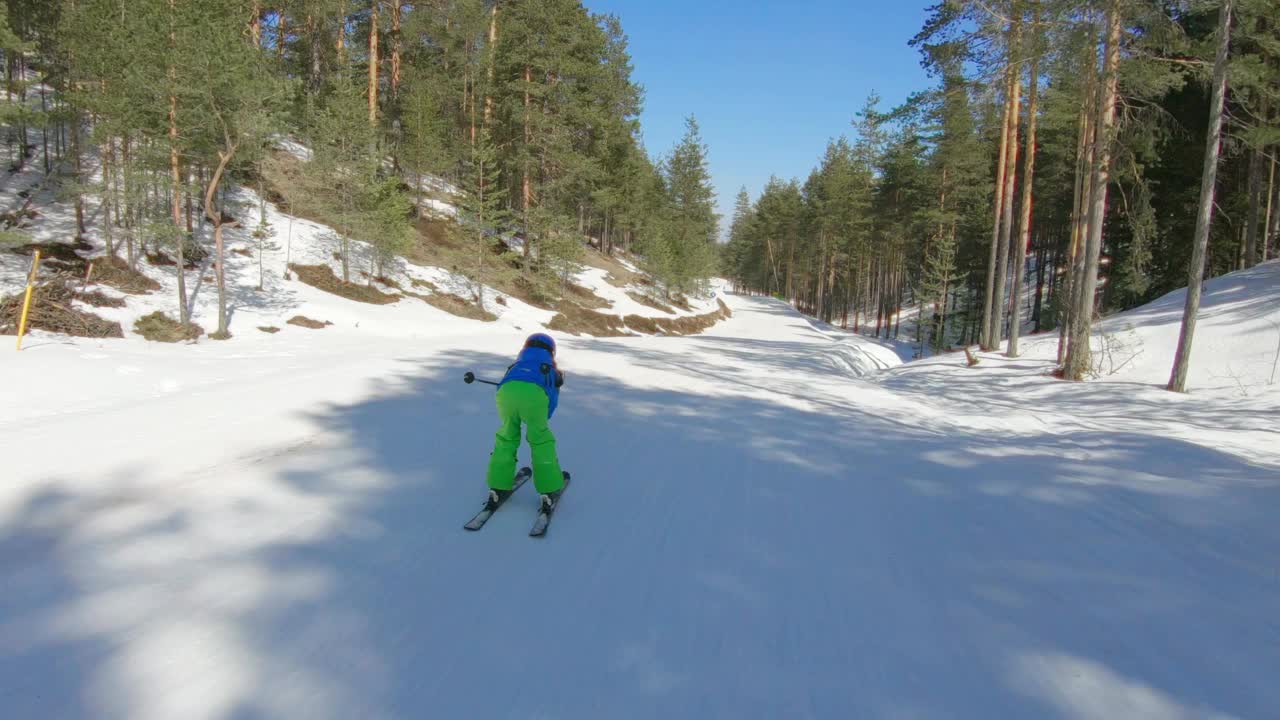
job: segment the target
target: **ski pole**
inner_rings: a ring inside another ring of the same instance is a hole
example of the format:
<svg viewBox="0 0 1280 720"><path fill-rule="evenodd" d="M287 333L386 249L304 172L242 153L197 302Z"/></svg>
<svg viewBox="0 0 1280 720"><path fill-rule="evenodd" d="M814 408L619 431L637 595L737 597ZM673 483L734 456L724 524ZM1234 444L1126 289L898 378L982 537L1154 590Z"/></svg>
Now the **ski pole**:
<svg viewBox="0 0 1280 720"><path fill-rule="evenodd" d="M489 385L498 386L498 382L476 378L473 372L467 372L464 376L464 383L471 384L474 382L478 382Z"/></svg>

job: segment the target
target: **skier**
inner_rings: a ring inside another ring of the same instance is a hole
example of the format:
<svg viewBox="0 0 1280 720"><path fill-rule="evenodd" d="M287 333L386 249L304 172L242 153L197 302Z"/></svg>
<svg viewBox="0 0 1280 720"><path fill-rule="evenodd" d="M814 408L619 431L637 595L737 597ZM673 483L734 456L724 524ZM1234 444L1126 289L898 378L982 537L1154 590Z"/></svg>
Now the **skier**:
<svg viewBox="0 0 1280 720"><path fill-rule="evenodd" d="M522 424L527 426L526 437L531 448L534 485L541 497L542 511L548 513L553 509L565 487L565 479L558 462L555 437L547 424L558 404L559 389L564 383L564 375L556 366L556 343L548 334L536 333L529 336L519 354L498 385L496 404L502 425L496 434L495 445L490 460L487 477L490 493L487 508L496 508L512 493Z"/></svg>

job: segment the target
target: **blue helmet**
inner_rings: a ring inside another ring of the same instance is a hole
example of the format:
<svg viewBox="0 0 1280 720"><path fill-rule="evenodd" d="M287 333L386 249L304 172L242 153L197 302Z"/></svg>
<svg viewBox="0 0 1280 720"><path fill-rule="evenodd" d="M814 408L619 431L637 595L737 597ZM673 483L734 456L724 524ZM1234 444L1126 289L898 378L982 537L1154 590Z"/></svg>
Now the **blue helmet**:
<svg viewBox="0 0 1280 720"><path fill-rule="evenodd" d="M529 336L524 345L525 348L539 348L547 350L553 357L556 355L556 344L554 339L549 335L542 333L536 333Z"/></svg>

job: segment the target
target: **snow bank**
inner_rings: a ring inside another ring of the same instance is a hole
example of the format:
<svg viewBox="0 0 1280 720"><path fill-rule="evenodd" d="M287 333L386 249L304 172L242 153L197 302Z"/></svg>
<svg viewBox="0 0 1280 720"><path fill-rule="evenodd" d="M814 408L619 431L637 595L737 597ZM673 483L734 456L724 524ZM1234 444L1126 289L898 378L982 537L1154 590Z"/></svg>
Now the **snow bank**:
<svg viewBox="0 0 1280 720"><path fill-rule="evenodd" d="M1280 261L1273 261L1206 281L1195 334L1188 385L1190 392L1212 392L1241 397L1274 390L1280 377L1276 372L1280 349ZM1184 309L1186 289L1172 292L1149 304L1105 319L1096 329L1091 344L1098 374L1096 381L1107 383L1139 383L1163 386L1168 382ZM1056 359L1057 332L1028 337L1024 356L1042 360Z"/></svg>

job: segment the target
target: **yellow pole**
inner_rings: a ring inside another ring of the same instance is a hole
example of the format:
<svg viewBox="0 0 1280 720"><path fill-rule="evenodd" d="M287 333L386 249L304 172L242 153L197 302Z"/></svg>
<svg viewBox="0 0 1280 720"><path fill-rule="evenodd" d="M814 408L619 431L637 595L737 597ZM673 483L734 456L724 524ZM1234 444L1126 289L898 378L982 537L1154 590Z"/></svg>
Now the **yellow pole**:
<svg viewBox="0 0 1280 720"><path fill-rule="evenodd" d="M23 336L25 332L34 286L40 259L40 251L35 249L32 265L27 284L17 337L17 351L21 350Z"/></svg>

